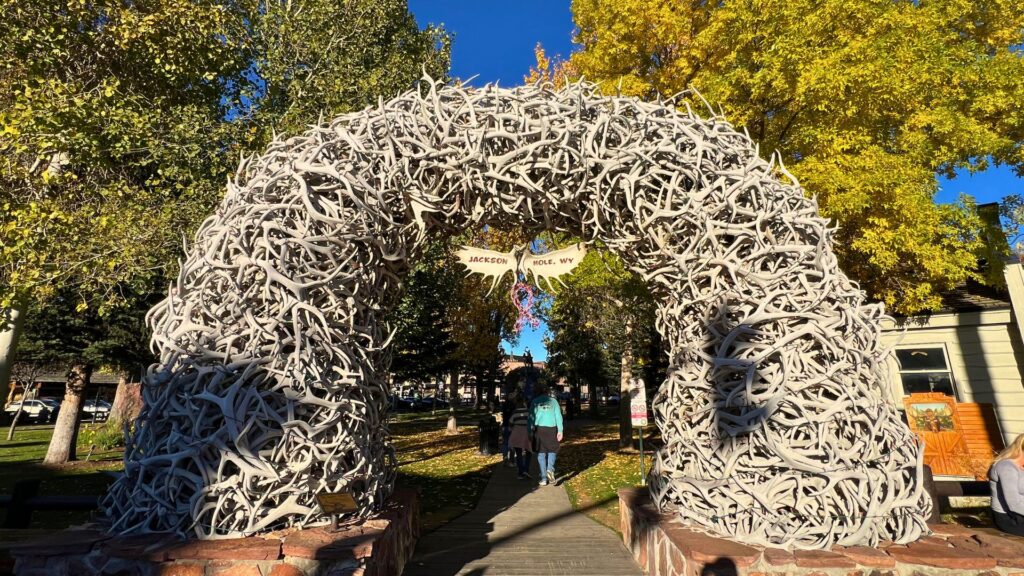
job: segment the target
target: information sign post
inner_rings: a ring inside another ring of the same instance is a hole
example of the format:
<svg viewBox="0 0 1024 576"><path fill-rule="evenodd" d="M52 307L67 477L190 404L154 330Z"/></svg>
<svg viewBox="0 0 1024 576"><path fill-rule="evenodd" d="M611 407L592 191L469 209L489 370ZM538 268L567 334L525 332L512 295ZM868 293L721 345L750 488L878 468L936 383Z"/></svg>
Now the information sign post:
<svg viewBox="0 0 1024 576"><path fill-rule="evenodd" d="M638 429L639 435L640 465L640 474L642 483L646 486L646 476L644 472L644 450L643 446L644 428L648 423L647 416L647 408L645 384L642 379L637 378L630 381L630 405L631 423L633 427Z"/></svg>

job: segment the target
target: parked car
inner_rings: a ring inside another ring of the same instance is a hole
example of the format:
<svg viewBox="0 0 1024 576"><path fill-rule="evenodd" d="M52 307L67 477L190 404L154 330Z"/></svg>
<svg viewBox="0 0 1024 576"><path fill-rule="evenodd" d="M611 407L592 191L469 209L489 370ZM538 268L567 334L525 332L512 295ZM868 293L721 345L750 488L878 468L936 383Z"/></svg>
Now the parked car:
<svg viewBox="0 0 1024 576"><path fill-rule="evenodd" d="M414 410L418 408L417 400L411 396L402 397L392 396L391 398L392 408L396 410Z"/></svg>
<svg viewBox="0 0 1024 576"><path fill-rule="evenodd" d="M620 401L620 397L619 394L613 394L607 397L607 404L610 405L618 405Z"/></svg>
<svg viewBox="0 0 1024 576"><path fill-rule="evenodd" d="M439 408L447 408L449 404L446 400L432 396L427 397L420 398L419 404L420 406L428 409Z"/></svg>
<svg viewBox="0 0 1024 576"><path fill-rule="evenodd" d="M38 398L39 401L44 403L50 408L51 414L51 420L55 421L60 410L61 405L61 401L57 399L49 397L44 397L42 398Z"/></svg>
<svg viewBox="0 0 1024 576"><path fill-rule="evenodd" d="M88 399L84 401L83 410L83 419L91 419L95 416L95 420L106 420L109 415L111 408L111 404L104 400Z"/></svg>
<svg viewBox="0 0 1024 576"><path fill-rule="evenodd" d="M48 405L40 400L33 399L24 401L17 401L10 403L5 409L5 413L12 418L16 415L23 402L24 406L22 409L22 417L37 422L47 422L54 418L54 413Z"/></svg>

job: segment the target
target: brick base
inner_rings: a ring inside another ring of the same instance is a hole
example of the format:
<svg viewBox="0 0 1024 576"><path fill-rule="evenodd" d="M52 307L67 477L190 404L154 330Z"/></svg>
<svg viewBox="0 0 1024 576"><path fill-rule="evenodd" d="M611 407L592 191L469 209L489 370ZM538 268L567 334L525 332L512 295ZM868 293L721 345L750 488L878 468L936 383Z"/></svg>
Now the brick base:
<svg viewBox="0 0 1024 576"><path fill-rule="evenodd" d="M877 548L836 546L831 550L789 551L746 545L689 529L658 512L645 489L621 489L619 493L622 532L625 544L648 576L904 576L1024 576L1024 539L982 530L973 530L953 525L930 525L934 533L906 546L892 545Z"/></svg>
<svg viewBox="0 0 1024 576"><path fill-rule="evenodd" d="M149 576L393 576L400 574L413 553L419 533L418 508L415 493L400 492L395 494L384 510L374 518L336 532L323 528L282 531L271 535L219 540L182 540L167 535L153 534L111 537L98 530L69 530L53 533L43 538L16 543L8 547L15 576L78 576L88 574L127 574Z"/></svg>

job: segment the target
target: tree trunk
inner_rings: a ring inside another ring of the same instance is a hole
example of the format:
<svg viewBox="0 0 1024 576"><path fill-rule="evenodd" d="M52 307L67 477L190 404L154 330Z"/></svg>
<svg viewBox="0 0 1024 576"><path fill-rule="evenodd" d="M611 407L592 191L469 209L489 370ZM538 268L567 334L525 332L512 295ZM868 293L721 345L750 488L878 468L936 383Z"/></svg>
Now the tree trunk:
<svg viewBox="0 0 1024 576"><path fill-rule="evenodd" d="M76 460L75 446L82 413L84 391L90 380L92 367L86 364L74 364L67 376L65 394L47 453L44 460L44 464L60 464Z"/></svg>
<svg viewBox="0 0 1024 576"><path fill-rule="evenodd" d="M461 399L458 392L459 374L457 370L452 370L449 377L449 414L446 429L446 434L452 435L458 433L457 421L454 409L456 401Z"/></svg>
<svg viewBox="0 0 1024 576"><path fill-rule="evenodd" d="M12 441L14 437L17 425L18 425L20 418L24 411L25 403L30 397L34 399L38 393L38 384L33 383L23 386L21 398L21 402L18 409L15 414L9 428L7 436L7 441ZM16 389L16 385L11 387L11 396L13 396ZM13 398L8 401L13 401Z"/></svg>
<svg viewBox="0 0 1024 576"><path fill-rule="evenodd" d="M496 380L492 376L487 383L486 387L487 391L487 398L488 410L495 411L496 401L496 390L497 384Z"/></svg>
<svg viewBox="0 0 1024 576"><path fill-rule="evenodd" d="M14 415L6 438L8 442L12 441L14 437L15 431L20 418L24 410L25 402L27 393L23 393L22 397L22 401Z"/></svg>
<svg viewBox="0 0 1024 576"><path fill-rule="evenodd" d="M107 419L112 422L129 422L134 421L137 417L141 408L141 392L139 383L132 383L128 381L129 376L127 372L122 372L119 376L118 384L116 389L115 396Z"/></svg>
<svg viewBox="0 0 1024 576"><path fill-rule="evenodd" d="M483 405L485 397L485 392L484 388L485 384L483 376L479 373L475 373L474 375L475 383L474 381L475 391L475 408L480 409Z"/></svg>
<svg viewBox="0 0 1024 576"><path fill-rule="evenodd" d="M9 309L0 309L0 398L7 396L17 343L24 321L24 312L27 307L27 300L23 297L17 297Z"/></svg>
<svg viewBox="0 0 1024 576"><path fill-rule="evenodd" d="M600 414L599 402L600 392L597 385L592 381L588 381L589 407L589 411L592 417L597 418Z"/></svg>
<svg viewBox="0 0 1024 576"><path fill-rule="evenodd" d="M459 372L456 370L452 370L449 375L449 400L451 405L455 402L461 402L461 397L459 391Z"/></svg>
<svg viewBox="0 0 1024 576"><path fill-rule="evenodd" d="M630 409L630 382L632 377L633 354L631 337L632 333L632 318L627 316L625 327L625 342L621 356L621 368L619 394L619 448L627 448L632 446L632 433Z"/></svg>

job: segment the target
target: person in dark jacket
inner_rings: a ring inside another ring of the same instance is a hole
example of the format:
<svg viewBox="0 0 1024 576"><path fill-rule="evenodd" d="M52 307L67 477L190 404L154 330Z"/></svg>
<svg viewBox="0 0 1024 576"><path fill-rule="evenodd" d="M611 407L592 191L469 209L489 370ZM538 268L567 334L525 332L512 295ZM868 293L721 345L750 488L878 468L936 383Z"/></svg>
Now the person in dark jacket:
<svg viewBox="0 0 1024 576"><path fill-rule="evenodd" d="M501 410L502 418L502 448L503 460L506 466L512 467L516 465L513 456L513 452L510 446L509 441L511 430L511 426L510 421L516 409L518 394L516 390L512 390L507 394Z"/></svg>
<svg viewBox="0 0 1024 576"><path fill-rule="evenodd" d="M518 477L521 480L529 477L528 472L528 453L531 449L531 443L529 433L529 413L525 401L521 396L517 396L515 410L510 417L510 426L511 430L509 442L515 455Z"/></svg>

